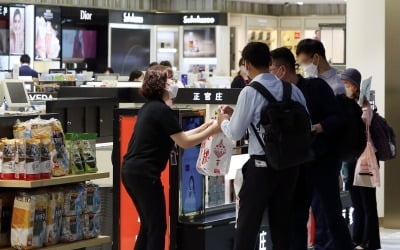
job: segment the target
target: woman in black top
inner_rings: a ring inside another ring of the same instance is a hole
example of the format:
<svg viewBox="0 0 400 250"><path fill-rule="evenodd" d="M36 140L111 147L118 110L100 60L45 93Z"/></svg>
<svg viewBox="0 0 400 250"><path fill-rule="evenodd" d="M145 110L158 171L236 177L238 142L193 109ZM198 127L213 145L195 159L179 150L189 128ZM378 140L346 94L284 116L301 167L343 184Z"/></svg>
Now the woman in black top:
<svg viewBox="0 0 400 250"><path fill-rule="evenodd" d="M240 69L236 76L233 80L231 84L231 88L244 88L249 82L248 73L244 65L244 62L242 58L241 58L239 62L239 65Z"/></svg>
<svg viewBox="0 0 400 250"><path fill-rule="evenodd" d="M141 220L141 225L135 246L135 250L164 250L166 226L166 220L165 201L163 188L160 177L162 172L166 167L174 142L179 146L183 148L188 148L199 144L208 137L217 132L219 128L217 124L212 122L206 123L199 127L189 131L183 132L173 111L166 103L175 98L178 90L178 86L168 79L169 72L169 68L161 65L157 65L148 69L145 76L141 92L147 101L143 107L139 111L134 133L131 139L128 147L128 151L123 160L122 173L122 180L125 187L136 207Z"/></svg>

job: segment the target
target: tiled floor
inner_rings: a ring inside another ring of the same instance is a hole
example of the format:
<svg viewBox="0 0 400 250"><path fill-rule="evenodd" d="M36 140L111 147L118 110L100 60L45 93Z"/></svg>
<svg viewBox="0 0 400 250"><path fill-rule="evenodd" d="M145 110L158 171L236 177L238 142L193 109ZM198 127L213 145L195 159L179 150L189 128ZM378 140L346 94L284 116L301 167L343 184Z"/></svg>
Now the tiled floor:
<svg viewBox="0 0 400 250"><path fill-rule="evenodd" d="M381 228L380 232L381 234L381 244L382 250L400 250L400 230L396 230L388 229Z"/></svg>

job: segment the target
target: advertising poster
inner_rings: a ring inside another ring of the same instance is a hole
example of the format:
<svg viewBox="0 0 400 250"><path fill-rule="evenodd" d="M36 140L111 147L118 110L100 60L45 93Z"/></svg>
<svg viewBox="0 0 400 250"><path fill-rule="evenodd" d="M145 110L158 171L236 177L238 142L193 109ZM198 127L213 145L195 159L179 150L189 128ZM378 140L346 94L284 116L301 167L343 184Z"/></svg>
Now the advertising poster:
<svg viewBox="0 0 400 250"><path fill-rule="evenodd" d="M97 40L97 32L94 30L72 29L63 29L62 34L62 59L89 59L96 58Z"/></svg>
<svg viewBox="0 0 400 250"><path fill-rule="evenodd" d="M8 55L8 48L9 34L9 30L7 28L3 27L1 20L0 23L0 55Z"/></svg>
<svg viewBox="0 0 400 250"><path fill-rule="evenodd" d="M58 60L60 57L60 52L61 48L60 43L61 42L60 38L61 36L60 31L61 23L60 8L54 7L36 7L35 12L35 28L36 26L35 34L35 60Z"/></svg>
<svg viewBox="0 0 400 250"><path fill-rule="evenodd" d="M9 19L10 26L9 39L10 43L9 47L10 51L10 54L19 55L24 54L25 50L25 8L21 7L10 7L10 16L9 14L10 21Z"/></svg>
<svg viewBox="0 0 400 250"><path fill-rule="evenodd" d="M194 147L182 150L181 173L181 197L182 211L181 211L183 215L193 215L200 214L204 209L204 177L196 171L196 165L198 157L200 150L200 145ZM199 116L192 117L182 117L182 127L184 131L190 130L200 126L204 123L204 118Z"/></svg>
<svg viewBox="0 0 400 250"><path fill-rule="evenodd" d="M184 29L184 57L216 57L216 39L215 28L192 28L188 29Z"/></svg>
<svg viewBox="0 0 400 250"><path fill-rule="evenodd" d="M113 28L111 31L111 66L115 72L125 76L129 75L133 68L141 70L146 70L150 62L150 29L125 29Z"/></svg>

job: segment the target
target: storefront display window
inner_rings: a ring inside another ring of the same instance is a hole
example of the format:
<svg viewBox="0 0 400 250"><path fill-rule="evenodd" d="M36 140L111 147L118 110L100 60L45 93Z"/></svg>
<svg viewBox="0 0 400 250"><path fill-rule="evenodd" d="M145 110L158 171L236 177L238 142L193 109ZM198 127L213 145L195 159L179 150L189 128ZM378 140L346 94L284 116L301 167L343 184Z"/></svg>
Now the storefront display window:
<svg viewBox="0 0 400 250"><path fill-rule="evenodd" d="M183 33L184 39L184 50L183 57L207 57L212 58L216 57L216 39L215 28L185 28Z"/></svg>
<svg viewBox="0 0 400 250"><path fill-rule="evenodd" d="M157 32L157 60L158 62L165 61L170 61L173 67L179 68L179 30L178 28L158 27Z"/></svg>
<svg viewBox="0 0 400 250"><path fill-rule="evenodd" d="M333 64L345 64L345 31L344 26L340 25L340 26L333 25L331 26L321 26L321 40L325 47L326 51L326 55L329 62Z"/></svg>
<svg viewBox="0 0 400 250"><path fill-rule="evenodd" d="M249 31L248 29L247 37L249 42L254 42L254 41L258 42L262 42L267 44L271 50L277 48L277 31L275 30L268 30L254 29L250 29Z"/></svg>
<svg viewBox="0 0 400 250"><path fill-rule="evenodd" d="M297 45L300 41L302 39L300 30L284 30L286 31L281 31L281 46L290 49L295 56L296 53Z"/></svg>

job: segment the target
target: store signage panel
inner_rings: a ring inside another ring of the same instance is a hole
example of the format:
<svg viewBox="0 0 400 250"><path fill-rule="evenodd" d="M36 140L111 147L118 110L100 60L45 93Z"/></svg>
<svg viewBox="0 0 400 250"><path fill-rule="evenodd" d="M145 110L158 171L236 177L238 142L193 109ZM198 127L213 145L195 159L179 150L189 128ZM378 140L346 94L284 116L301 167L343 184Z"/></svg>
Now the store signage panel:
<svg viewBox="0 0 400 250"><path fill-rule="evenodd" d="M227 13L176 13L178 14L170 13L155 13L135 12L131 12L111 11L109 17L109 23L129 23L133 24L156 25L227 25Z"/></svg>
<svg viewBox="0 0 400 250"><path fill-rule="evenodd" d="M199 89L183 88L178 91L177 97L173 103L180 104L236 104L241 89Z"/></svg>
<svg viewBox="0 0 400 250"><path fill-rule="evenodd" d="M144 17L142 16L135 15L135 13L131 12L124 12L123 15L123 22L126 23L130 23L143 24L144 22Z"/></svg>
<svg viewBox="0 0 400 250"><path fill-rule="evenodd" d="M85 8L77 8L63 7L62 10L62 14L63 24L67 23L86 24L97 24L95 25L108 23L108 11L104 10Z"/></svg>
<svg viewBox="0 0 400 250"><path fill-rule="evenodd" d="M118 11L110 11L109 16L109 22L112 23L118 23L137 24L141 24L154 25L157 23L153 20L156 18L154 18L156 14L154 13L135 12L129 11L122 11L124 12Z"/></svg>
<svg viewBox="0 0 400 250"><path fill-rule="evenodd" d="M92 19L92 17L93 13L91 13L85 10L80 10L80 20L86 20L91 21Z"/></svg>

